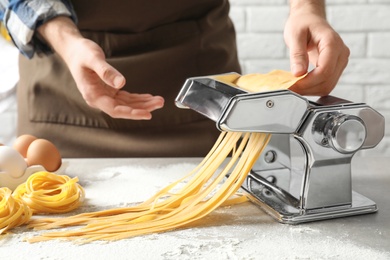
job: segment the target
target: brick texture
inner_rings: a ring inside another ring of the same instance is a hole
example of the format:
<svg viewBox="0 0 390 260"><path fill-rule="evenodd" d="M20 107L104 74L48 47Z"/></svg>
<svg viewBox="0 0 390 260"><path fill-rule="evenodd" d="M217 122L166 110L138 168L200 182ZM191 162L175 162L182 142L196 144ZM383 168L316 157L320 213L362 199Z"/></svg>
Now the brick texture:
<svg viewBox="0 0 390 260"><path fill-rule="evenodd" d="M385 136L381 142L376 148L362 151L357 154L361 156L368 156L381 155L390 156L390 116L390 0L327 0L327 17L329 22L339 33L351 51L350 61L336 88L331 94L355 102L364 102L376 109L385 117L386 127ZM282 69L289 70L289 61L288 52L283 39L283 28L289 12L288 0L232 0L231 5L231 17L236 26L240 62L244 73L265 73L274 69Z"/></svg>

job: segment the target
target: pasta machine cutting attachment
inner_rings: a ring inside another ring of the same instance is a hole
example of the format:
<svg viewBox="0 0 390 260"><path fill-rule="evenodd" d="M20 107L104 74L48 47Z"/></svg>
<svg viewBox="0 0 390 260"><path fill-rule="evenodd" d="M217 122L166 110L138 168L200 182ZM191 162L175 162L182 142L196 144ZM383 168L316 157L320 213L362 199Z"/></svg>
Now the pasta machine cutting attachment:
<svg viewBox="0 0 390 260"><path fill-rule="evenodd" d="M362 150L375 147L384 136L384 117L365 103L355 103L332 96L321 97L314 101L287 90L272 91L257 93L249 93L239 88L235 84L222 82L220 75L188 78L176 98L176 105L181 108L188 108L196 111L216 122L216 127L222 131L253 132L271 133L272 137L264 152L248 175L242 187L246 192L251 200L280 222L292 224L377 212L377 206L375 202L352 190L351 162L354 155ZM224 76L238 78L239 74L232 73Z"/></svg>

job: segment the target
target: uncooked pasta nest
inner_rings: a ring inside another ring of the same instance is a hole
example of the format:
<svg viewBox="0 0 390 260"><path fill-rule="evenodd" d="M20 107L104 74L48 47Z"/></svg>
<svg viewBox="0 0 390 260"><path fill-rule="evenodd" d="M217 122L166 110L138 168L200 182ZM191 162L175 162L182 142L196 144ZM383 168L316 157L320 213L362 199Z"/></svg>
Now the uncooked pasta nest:
<svg viewBox="0 0 390 260"><path fill-rule="evenodd" d="M47 213L64 213L75 209L81 205L85 195L84 189L78 183L78 178L71 178L65 175L59 175L49 172L42 171L33 174L28 178L26 182L20 185L12 192L9 188L5 187L0 188L0 235L4 234L12 228L25 224L31 219L32 214Z"/></svg>
<svg viewBox="0 0 390 260"><path fill-rule="evenodd" d="M14 190L13 195L17 199L21 200L31 209L34 214L38 213L63 213L71 211L79 207L83 201L85 196L84 190L78 182L78 178L72 178L66 175L58 175L54 173L43 171L32 174L26 182L20 185Z"/></svg>
<svg viewBox="0 0 390 260"><path fill-rule="evenodd" d="M6 232L11 228L19 226L28 222L32 216L32 212L30 208L22 201L12 196L12 191L6 187L2 187L0 190L0 236Z"/></svg>

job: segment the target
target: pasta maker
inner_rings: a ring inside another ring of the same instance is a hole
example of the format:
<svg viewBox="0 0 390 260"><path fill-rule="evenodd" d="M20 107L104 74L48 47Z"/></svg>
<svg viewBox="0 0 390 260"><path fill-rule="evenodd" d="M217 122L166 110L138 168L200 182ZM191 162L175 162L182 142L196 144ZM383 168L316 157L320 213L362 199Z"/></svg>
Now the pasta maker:
<svg viewBox="0 0 390 260"><path fill-rule="evenodd" d="M288 90L271 91L256 93L249 93L232 83L221 81L221 76L239 78L239 74L231 73L229 74L188 78L181 89L175 101L178 107L192 109L216 122L216 127L221 131L254 132L271 133L272 137L266 148L248 175L242 187L252 201L280 222L292 224L377 212L377 206L374 201L352 190L351 162L354 155L361 150L375 147L384 137L384 117L371 107L363 103L355 103L332 96L321 97L311 100Z"/></svg>

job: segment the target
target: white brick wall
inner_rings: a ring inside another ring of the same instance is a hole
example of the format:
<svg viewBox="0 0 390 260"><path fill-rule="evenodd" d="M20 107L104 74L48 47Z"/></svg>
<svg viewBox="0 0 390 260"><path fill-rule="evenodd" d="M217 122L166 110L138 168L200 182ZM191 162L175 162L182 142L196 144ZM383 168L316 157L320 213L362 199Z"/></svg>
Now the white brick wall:
<svg viewBox="0 0 390 260"><path fill-rule="evenodd" d="M331 94L346 99L356 102L364 102L376 109L386 118L386 130L385 137L376 148L360 152L359 155L369 156L380 155L390 156L390 15L390 0L327 0L327 16L330 23L340 34L351 51L350 61L336 88ZM283 28L289 12L288 0L231 0L231 17L236 27L240 62L244 73L252 73L256 72L265 73L273 69L282 69L289 70L289 61L288 52L283 39Z"/></svg>
<svg viewBox="0 0 390 260"><path fill-rule="evenodd" d="M386 136L375 149L364 151L359 155L390 155L390 58L390 0L327 0L327 7L328 20L340 34L351 50L351 55L349 64L332 94L356 102L364 102L376 109L386 118ZM289 61L288 52L283 39L283 27L289 11L288 0L231 0L231 16L236 28L240 61L243 68L243 73L259 72L264 73L274 69L289 69ZM10 138L16 122L16 109L12 108L7 112L0 115L0 142Z"/></svg>

